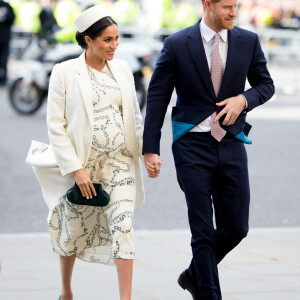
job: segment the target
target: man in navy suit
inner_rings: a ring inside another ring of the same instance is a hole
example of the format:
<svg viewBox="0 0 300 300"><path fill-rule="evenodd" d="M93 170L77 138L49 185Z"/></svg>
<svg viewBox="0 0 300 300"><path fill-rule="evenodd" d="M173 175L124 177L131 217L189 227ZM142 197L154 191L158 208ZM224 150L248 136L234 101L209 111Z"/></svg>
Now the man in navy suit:
<svg viewBox="0 0 300 300"><path fill-rule="evenodd" d="M180 31L166 38L149 86L143 145L144 160L150 177L157 178L160 170L160 147L161 129L174 86L177 94L177 101L172 113L173 143L172 147L179 185L185 194L192 237L191 242L193 256L190 266L182 272L178 279L179 285L190 292L194 299L222 299L219 281L217 264L247 235L250 197L246 150L244 144L252 144L247 136L251 127L246 121L247 112L264 103L274 95L274 86L266 65L266 61L257 34L234 26L237 13L237 0L202 0L204 9L203 19L193 26ZM252 87L245 91L246 78ZM218 134L213 133L217 127ZM213 220L215 215L215 227Z"/></svg>

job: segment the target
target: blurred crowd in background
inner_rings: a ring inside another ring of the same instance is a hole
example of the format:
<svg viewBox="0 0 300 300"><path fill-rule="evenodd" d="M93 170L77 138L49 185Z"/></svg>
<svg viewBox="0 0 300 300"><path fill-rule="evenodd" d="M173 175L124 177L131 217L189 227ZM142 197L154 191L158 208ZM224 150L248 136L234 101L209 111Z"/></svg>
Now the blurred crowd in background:
<svg viewBox="0 0 300 300"><path fill-rule="evenodd" d="M256 28L262 28L267 27L289 29L300 29L300 11L299 0L245 0L241 1L239 21L244 24L249 24Z"/></svg>
<svg viewBox="0 0 300 300"><path fill-rule="evenodd" d="M45 34L50 29L64 28L68 26L72 26L75 18L80 12L90 6L98 4L104 4L108 6L112 9L114 17L119 24L139 24L155 29L163 28L178 29L186 27L195 23L202 14L202 4L201 0L119 0L115 1L111 0L43 0L38 1L30 0L12 0L8 1L16 15L13 31ZM300 7L295 0L244 0L240 2L240 13L239 22L248 26L261 27L290 28L300 29Z"/></svg>
<svg viewBox="0 0 300 300"><path fill-rule="evenodd" d="M175 31L195 24L203 14L202 0L5 0L0 0L0 85L6 82L6 63L8 55L8 45L11 33L10 51L11 57L20 58L22 51L28 47L29 43L33 38L47 41L48 44L59 43L76 43L75 36L76 31L74 20L80 12L94 5L103 4L110 8L112 15L119 25L121 36L131 37L139 35L145 37L157 38L161 43L165 37ZM265 48L268 58L272 56L273 49L282 53L282 49L277 46L290 46L288 59L299 58L298 51L300 47L300 39L293 39L293 32L300 29L300 11L299 0L240 0L239 5L239 12L237 24L242 27L257 31L261 37L265 37L265 45L274 47L270 50ZM273 29L278 33L280 28L286 32L278 36L273 33L269 37L262 32ZM155 50L162 48L159 43ZM9 7L12 11L8 12Z"/></svg>
<svg viewBox="0 0 300 300"><path fill-rule="evenodd" d="M52 37L58 42L75 42L75 34L74 20L79 13L90 6L100 4L104 4L110 8L116 21L121 25L133 25L146 32L154 32L161 29L167 29L171 32L194 24L202 14L202 0L95 0L11 0L8 2L12 8L15 15L12 31L20 35L31 34L36 34L41 37ZM292 29L300 29L300 5L297 6L297 0L244 0L240 2L238 24L247 28L251 27L256 28L267 28L265 27Z"/></svg>

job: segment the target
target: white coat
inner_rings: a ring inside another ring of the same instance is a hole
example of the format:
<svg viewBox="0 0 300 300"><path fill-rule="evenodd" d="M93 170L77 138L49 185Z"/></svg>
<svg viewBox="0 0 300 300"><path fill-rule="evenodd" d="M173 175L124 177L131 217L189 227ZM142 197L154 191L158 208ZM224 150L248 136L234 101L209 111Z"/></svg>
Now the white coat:
<svg viewBox="0 0 300 300"><path fill-rule="evenodd" d="M55 65L52 72L49 87L47 114L48 133L50 142L49 146L45 144L33 141L25 163L32 165L40 183L43 195L49 209L49 217L60 199L68 189L74 185L74 177L73 172L84 167L89 157L93 135L93 92L87 71L84 52L79 58L71 60ZM136 97L133 74L127 62L119 59L115 59L107 63L121 90L125 141L126 148L133 154L135 164L136 208L144 203L144 192L141 167L142 136L143 132L142 119Z"/></svg>

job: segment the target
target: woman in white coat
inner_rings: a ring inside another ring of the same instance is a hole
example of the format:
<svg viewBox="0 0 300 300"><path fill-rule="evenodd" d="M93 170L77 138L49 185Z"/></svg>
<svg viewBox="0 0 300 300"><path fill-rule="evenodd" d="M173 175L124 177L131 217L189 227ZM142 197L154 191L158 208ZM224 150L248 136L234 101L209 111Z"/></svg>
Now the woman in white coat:
<svg viewBox="0 0 300 300"><path fill-rule="evenodd" d="M119 43L118 26L102 6L95 6L81 13L75 22L78 30L76 37L78 44L86 50L79 58L67 61L55 66L52 73L49 88L47 115L47 121L50 143L49 147L34 143L31 148L27 162L33 165L41 185L43 194L50 210L48 221L53 250L60 255L62 283L61 300L72 300L71 277L76 256L87 261L116 265L118 273L120 300L131 300L133 261L135 252L132 222L134 208L141 205L144 200L140 161L142 145L142 119L136 98L133 75L127 62L113 58ZM103 188L110 196L110 203L104 207L77 205L70 203L66 196L67 189L74 185L74 180L87 201L97 194L92 182L100 182Z"/></svg>

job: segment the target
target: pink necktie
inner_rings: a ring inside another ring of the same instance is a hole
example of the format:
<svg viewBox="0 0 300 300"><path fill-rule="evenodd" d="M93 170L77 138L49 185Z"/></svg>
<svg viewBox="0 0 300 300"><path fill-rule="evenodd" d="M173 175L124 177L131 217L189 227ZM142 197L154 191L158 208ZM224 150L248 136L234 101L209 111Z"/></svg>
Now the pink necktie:
<svg viewBox="0 0 300 300"><path fill-rule="evenodd" d="M211 68L211 76L214 89L216 96L218 96L222 80L223 72L223 63L220 54L219 49L219 45L220 35L221 34L217 33L215 35L215 39L213 47L212 59ZM216 112L214 112L211 116L211 134L216 140L220 142L223 138L225 136L226 132L220 125L219 120L218 122L214 122L214 121L216 117Z"/></svg>

